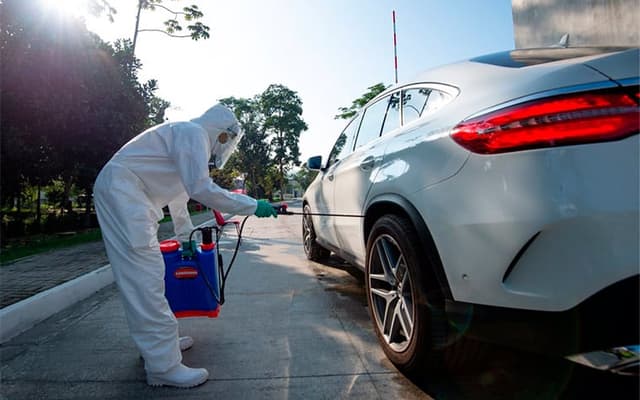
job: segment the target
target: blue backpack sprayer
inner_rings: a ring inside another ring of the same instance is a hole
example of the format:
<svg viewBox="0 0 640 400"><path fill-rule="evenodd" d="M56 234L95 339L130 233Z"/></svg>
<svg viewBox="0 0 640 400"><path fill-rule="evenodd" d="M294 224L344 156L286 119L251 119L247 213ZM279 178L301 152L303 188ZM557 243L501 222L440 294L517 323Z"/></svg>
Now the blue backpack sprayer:
<svg viewBox="0 0 640 400"><path fill-rule="evenodd" d="M176 318L197 317L215 318L219 315L220 307L225 302L224 291L226 280L236 258L241 241L242 233L248 215L242 222L238 231L238 236L234 252L228 267L224 269L222 256L219 251L219 240L223 232L223 226L207 226L194 229L191 233L188 242L181 243L176 240L165 240L160 243L160 248L165 262L165 295ZM304 215L301 213L288 211L286 203L274 207L279 215ZM198 247L192 239L193 234L197 231L202 232L202 242ZM337 216L354 217L362 217L357 215L333 214ZM307 215L329 215L327 214L303 214ZM215 243L212 237L215 230Z"/></svg>
<svg viewBox="0 0 640 400"><path fill-rule="evenodd" d="M224 302L224 290L226 279L236 257L241 240L241 233L248 216L243 221L238 233L238 237L234 253L230 263L226 271L224 270L222 257L219 251L219 239L222 233L222 227L211 226L199 227L192 231L188 242L181 243L176 240L165 240L160 243L160 248L165 262L165 295L174 314L177 318L196 317L203 317L214 318L218 316L220 307ZM197 245L191 240L193 235L197 231L202 232L202 243ZM215 243L212 237L215 230Z"/></svg>

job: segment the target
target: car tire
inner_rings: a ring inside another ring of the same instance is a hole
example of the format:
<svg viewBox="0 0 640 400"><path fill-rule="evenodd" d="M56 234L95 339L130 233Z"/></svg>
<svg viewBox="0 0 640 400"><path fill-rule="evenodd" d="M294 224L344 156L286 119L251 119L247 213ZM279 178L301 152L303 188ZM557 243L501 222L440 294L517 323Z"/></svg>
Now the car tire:
<svg viewBox="0 0 640 400"><path fill-rule="evenodd" d="M386 355L396 367L406 373L445 368L454 369L467 362L465 354L469 349L460 338L452 339L445 311L443 297L434 279L428 255L425 249L418 245L420 241L412 223L405 217L397 215L385 215L378 219L374 225L368 238L365 269L366 292L369 309L375 332Z"/></svg>
<svg viewBox="0 0 640 400"><path fill-rule="evenodd" d="M303 209L302 234L303 246L307 259L314 261L321 261L327 259L331 252L320 245L316 241L316 236L311 215L310 216L311 210L309 205L305 205Z"/></svg>

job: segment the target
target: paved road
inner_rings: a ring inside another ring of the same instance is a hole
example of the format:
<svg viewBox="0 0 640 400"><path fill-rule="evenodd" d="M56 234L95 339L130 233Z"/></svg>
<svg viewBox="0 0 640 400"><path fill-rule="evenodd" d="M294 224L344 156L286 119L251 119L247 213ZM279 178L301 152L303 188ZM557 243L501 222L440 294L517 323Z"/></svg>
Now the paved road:
<svg viewBox="0 0 640 400"><path fill-rule="evenodd" d="M103 399L178 398L273 398L280 399L391 398L426 399L430 397L392 368L375 343L375 338L366 322L366 309L361 302L354 302L353 298L327 288L314 272L314 265L304 258L299 238L300 217L282 217L277 220L250 219L245 228L242 251L228 281L227 301L218 320L195 319L181 320L181 333L192 335L197 344L183 356L187 365L207 367L211 373L210 382L196 389L182 390L149 388L144 381L143 366L128 334L117 292L112 286L40 324L2 346L2 384L0 392L6 399L76 399L99 398Z"/></svg>
<svg viewBox="0 0 640 400"><path fill-rule="evenodd" d="M144 381L143 365L129 337L117 292L112 285L1 346L2 357L0 397L8 399L141 399L145 398L286 399L460 399L637 398L637 381L593 373L556 360L548 360L494 347L485 362L468 368L464 372L445 371L437 375L419 375L410 379L401 374L388 362L377 343L369 321L360 272L334 258L325 265L306 261L300 244L300 216L265 219L250 218L245 228L242 251L229 278L226 304L217 320L199 319L181 320L181 333L192 335L197 344L183 355L186 365L207 367L212 375L204 386L188 390L148 387Z"/></svg>

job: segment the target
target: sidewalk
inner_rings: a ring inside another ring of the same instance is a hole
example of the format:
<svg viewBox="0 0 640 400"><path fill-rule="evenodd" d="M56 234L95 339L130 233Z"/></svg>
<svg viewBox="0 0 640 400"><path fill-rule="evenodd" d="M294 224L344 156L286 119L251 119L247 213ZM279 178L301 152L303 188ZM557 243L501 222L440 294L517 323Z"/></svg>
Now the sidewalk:
<svg viewBox="0 0 640 400"><path fill-rule="evenodd" d="M96 270L109 263L105 253L103 242L99 241L50 251L26 257L0 266L0 309L30 297ZM158 232L159 239L163 240L174 236L172 221L160 224ZM209 211L191 216L195 226L212 219L212 215Z"/></svg>

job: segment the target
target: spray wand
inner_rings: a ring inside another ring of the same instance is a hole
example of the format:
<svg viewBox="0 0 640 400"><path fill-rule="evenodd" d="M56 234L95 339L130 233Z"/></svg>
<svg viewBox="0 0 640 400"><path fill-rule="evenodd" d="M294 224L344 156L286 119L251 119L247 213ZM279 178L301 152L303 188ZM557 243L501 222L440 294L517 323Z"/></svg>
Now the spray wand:
<svg viewBox="0 0 640 400"><path fill-rule="evenodd" d="M215 247L217 250L217 267L218 281L220 282L219 297L199 265L200 272L208 289L212 295L220 305L224 304L225 300L224 292L227 279L236 258L241 242L242 234L246 221L251 216L246 216L243 220L238 230L238 235L234 251L231 259L225 271L222 257L219 246L219 239L222 233L222 227L200 227L193 230L190 235L188 243L191 248L192 254L195 254L194 243L192 239L193 234L199 230L202 234L202 240L203 244L211 244L213 241L213 230L216 234L215 241ZM287 209L287 203L276 206L273 206L278 215L300 215L348 217L362 218L363 216L359 215L349 214L321 213L294 212Z"/></svg>
<svg viewBox="0 0 640 400"><path fill-rule="evenodd" d="M313 216L327 216L342 217L363 218L363 215L352 214L330 213L320 213L298 212L288 211L286 204L282 204L277 206L273 206L276 211L278 215L300 215L304 216L308 215Z"/></svg>

